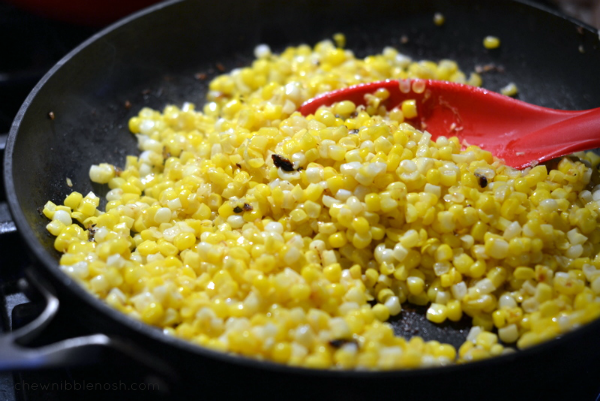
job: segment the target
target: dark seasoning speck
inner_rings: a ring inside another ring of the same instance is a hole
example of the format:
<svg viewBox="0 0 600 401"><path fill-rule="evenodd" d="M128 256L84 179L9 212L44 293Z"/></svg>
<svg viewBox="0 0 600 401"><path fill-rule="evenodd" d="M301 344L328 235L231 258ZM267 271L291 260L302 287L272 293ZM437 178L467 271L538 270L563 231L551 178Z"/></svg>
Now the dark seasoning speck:
<svg viewBox="0 0 600 401"><path fill-rule="evenodd" d="M284 171L289 172L295 171L293 164L290 160L282 156L276 154L272 154L272 159L276 167L280 168Z"/></svg>
<svg viewBox="0 0 600 401"><path fill-rule="evenodd" d="M348 344L354 344L357 346L358 346L358 342L356 340L352 339L335 339L329 341L329 345L330 345L335 348L340 348L345 345Z"/></svg>
<svg viewBox="0 0 600 401"><path fill-rule="evenodd" d="M475 175L478 179L479 186L482 188L483 188L487 187L488 183L487 177L484 176L484 175L477 173L475 173Z"/></svg>

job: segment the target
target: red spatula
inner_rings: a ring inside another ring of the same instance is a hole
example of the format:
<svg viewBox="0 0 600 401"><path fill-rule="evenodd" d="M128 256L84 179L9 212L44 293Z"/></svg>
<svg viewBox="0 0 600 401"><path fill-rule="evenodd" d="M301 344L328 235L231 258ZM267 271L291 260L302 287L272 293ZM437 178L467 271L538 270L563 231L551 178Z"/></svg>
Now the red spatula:
<svg viewBox="0 0 600 401"><path fill-rule="evenodd" d="M533 105L481 88L445 81L413 79L401 81L389 80L358 85L326 93L308 101L299 108L303 115L313 114L320 106L327 106L348 99L357 105L366 105L365 95L374 93L379 88L386 88L390 96L382 103L389 110L401 104L404 100L416 99L418 115L414 120L407 120L414 125L431 133L434 139L440 136L455 136L471 145L476 145L505 160L507 165L520 169L530 166L532 162L543 162L572 153L600 147L600 108L582 111L570 111L556 110Z"/></svg>

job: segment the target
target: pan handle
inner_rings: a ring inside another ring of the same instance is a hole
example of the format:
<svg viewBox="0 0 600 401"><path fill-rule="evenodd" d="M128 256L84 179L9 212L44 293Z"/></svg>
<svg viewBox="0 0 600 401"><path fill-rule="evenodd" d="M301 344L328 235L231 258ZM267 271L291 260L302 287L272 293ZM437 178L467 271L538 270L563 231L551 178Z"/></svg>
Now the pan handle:
<svg viewBox="0 0 600 401"><path fill-rule="evenodd" d="M169 383L173 383L178 380L173 374L174 370L164 362L155 357L148 356L147 352L128 342L102 334L97 334L67 339L47 345L35 348L26 347L26 344L37 336L41 334L55 316L59 308L59 301L50 285L41 278L32 274L27 274L27 283L34 287L40 294L45 302L45 307L43 311L36 319L24 326L11 332L0 334L0 371L26 370L89 365L99 362L106 351L113 349L152 369Z"/></svg>
<svg viewBox="0 0 600 401"><path fill-rule="evenodd" d="M17 231L14 222L13 222L6 202L0 202L0 235L7 234ZM0 160L3 160L4 151L8 134L0 134ZM0 188L0 191L3 191L3 188ZM1 177L0 181L3 181Z"/></svg>
<svg viewBox="0 0 600 401"><path fill-rule="evenodd" d="M0 202L0 236L4 234L8 234L16 231L16 227L12 219L6 202ZM4 152L8 135L5 133L0 135L0 160L4 160L3 159ZM3 191L3 188L0 188L0 191ZM0 178L0 182L3 180ZM1 183L0 186L4 186Z"/></svg>
<svg viewBox="0 0 600 401"><path fill-rule="evenodd" d="M11 233L16 232L16 227L12 219L6 202L0 202L0 236Z"/></svg>

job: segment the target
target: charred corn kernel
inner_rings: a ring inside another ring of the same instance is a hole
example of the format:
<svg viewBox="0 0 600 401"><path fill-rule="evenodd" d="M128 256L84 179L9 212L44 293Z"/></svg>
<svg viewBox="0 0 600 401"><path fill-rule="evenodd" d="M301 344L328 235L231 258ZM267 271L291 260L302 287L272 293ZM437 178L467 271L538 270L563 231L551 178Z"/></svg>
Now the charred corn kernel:
<svg viewBox="0 0 600 401"><path fill-rule="evenodd" d="M436 139L403 121L418 118L418 104L409 93L425 93L423 81L400 81L398 89L409 95L406 102L388 112L383 105L390 91L381 89L366 97L366 108L345 100L305 117L295 111L305 100L327 91L374 80L405 78L444 79L481 85L480 75L463 73L451 60L412 62L391 47L361 60L342 48L345 38L337 34L333 41L289 48L277 56L265 44L256 47L254 63L221 75L210 82L205 106L168 106L161 112L144 108L128 123L137 138L140 155L127 157L121 169L103 162L89 169L92 180L107 183L106 207L101 210L99 196L72 192L61 205L48 202L42 210L60 256L60 268L117 310L200 346L298 366L317 368L400 369L476 360L504 353L499 341L525 347L553 338L600 316L599 189L589 184L591 169L581 162L564 157L553 170L541 165L518 172L474 145L463 148L457 136ZM466 313L476 327L458 352L452 346L415 337L408 341L396 336L386 321L401 312L403 301L428 307L426 316L431 322L460 321ZM600 157L581 153L580 158L597 166Z"/></svg>

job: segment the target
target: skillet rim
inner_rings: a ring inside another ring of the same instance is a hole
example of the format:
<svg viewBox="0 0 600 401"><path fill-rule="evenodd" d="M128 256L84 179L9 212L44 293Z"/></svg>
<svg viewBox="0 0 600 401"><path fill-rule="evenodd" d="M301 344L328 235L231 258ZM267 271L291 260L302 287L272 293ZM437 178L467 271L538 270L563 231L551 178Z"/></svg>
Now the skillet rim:
<svg viewBox="0 0 600 401"><path fill-rule="evenodd" d="M42 88L64 64L69 63L83 50L101 38L119 30L122 26L168 7L172 7L189 0L167 0L137 12L110 25L92 36L73 49L52 67L34 87L20 108L11 126L4 155L4 178L8 204L18 232L34 255L33 267L51 275L53 283L58 283L65 291L69 291L89 308L99 313L108 319L154 341L200 357L206 357L217 361L265 371L276 371L299 375L332 378L366 379L375 378L406 378L448 373L466 373L469 369L492 368L496 365L509 363L516 359L530 358L540 353L550 352L556 346L575 342L580 337L589 335L593 332L600 333L600 318L554 339L524 350L467 364L456 364L440 367L383 371L318 369L295 367L233 354L216 351L199 346L180 338L163 334L160 330L136 320L118 311L95 297L67 275L60 270L57 260L39 243L22 211L15 191L12 164L13 154L20 127L29 106ZM540 4L534 4L527 0L509 0L567 21L597 35L598 29ZM110 337L129 340L118 335L109 334Z"/></svg>

